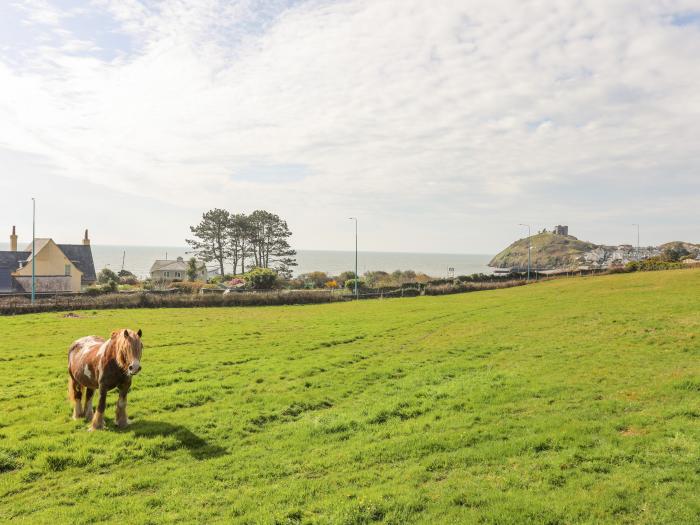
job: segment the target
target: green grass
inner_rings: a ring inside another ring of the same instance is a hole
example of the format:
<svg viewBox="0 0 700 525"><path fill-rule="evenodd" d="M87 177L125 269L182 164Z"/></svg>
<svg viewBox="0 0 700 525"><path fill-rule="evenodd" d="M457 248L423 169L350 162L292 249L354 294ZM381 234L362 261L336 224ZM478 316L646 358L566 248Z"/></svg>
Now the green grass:
<svg viewBox="0 0 700 525"><path fill-rule="evenodd" d="M27 523L366 523L698 523L700 512L700 271L688 270L560 280L525 287L460 295L308 306L79 312L80 319L57 313L0 318L0 522ZM66 398L66 351L73 338L126 326L144 329L143 373L135 378L129 406L132 427L122 432L113 426L115 395L108 397L109 431L88 433L84 422L72 422Z"/></svg>

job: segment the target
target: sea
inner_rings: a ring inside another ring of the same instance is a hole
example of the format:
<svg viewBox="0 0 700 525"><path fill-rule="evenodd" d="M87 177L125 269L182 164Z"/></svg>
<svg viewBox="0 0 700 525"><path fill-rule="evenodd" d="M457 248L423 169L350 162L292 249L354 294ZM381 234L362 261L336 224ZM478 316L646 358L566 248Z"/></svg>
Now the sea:
<svg viewBox="0 0 700 525"><path fill-rule="evenodd" d="M359 251L358 256L358 270L360 274L369 271L413 270L435 277L446 277L452 275L467 275L475 273L493 273L487 265L493 255L486 254L456 254ZM151 266L156 259L169 259L174 260L178 257L188 258L192 257L187 247L112 246L92 244L92 249L96 272L106 267L118 272L123 267L141 278L148 277ZM294 268L294 275L316 271L323 271L333 276L347 270L354 270L355 260L355 253L351 251L298 250L296 258L298 266ZM0 251L9 249L8 243L0 243ZM216 267L216 263L208 263L208 267ZM227 266L225 271L232 271Z"/></svg>

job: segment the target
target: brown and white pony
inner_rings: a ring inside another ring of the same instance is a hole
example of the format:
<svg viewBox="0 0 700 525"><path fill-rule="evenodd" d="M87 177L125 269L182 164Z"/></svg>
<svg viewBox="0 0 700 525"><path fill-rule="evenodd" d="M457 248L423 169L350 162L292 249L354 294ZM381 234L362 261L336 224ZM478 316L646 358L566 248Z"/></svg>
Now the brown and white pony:
<svg viewBox="0 0 700 525"><path fill-rule="evenodd" d="M116 410L116 424L122 428L128 425L126 409L128 392L130 388L132 379L141 369L140 363L143 346L141 341L142 331L135 332L127 329L113 331L109 340L94 336L87 336L77 340L71 345L68 355L68 394L73 407L73 419L85 418L92 421L89 430L104 429L104 415L107 392L118 387L119 393ZM97 410L94 414L92 400L95 390L99 390L99 400ZM84 406L82 405L83 386L86 390Z"/></svg>

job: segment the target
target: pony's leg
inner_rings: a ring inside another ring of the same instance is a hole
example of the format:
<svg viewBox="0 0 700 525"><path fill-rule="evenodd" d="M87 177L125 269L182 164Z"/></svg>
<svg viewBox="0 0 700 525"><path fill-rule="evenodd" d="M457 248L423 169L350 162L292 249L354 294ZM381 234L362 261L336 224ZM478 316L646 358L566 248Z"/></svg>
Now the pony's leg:
<svg viewBox="0 0 700 525"><path fill-rule="evenodd" d="M69 374L68 387L68 392L70 400L73 405L73 419L80 419L83 415L81 399L82 401L82 386Z"/></svg>
<svg viewBox="0 0 700 525"><path fill-rule="evenodd" d="M126 410L127 406L127 395L129 390L129 386L119 386L119 396L116 407L116 424L121 428L126 427L129 423Z"/></svg>
<svg viewBox="0 0 700 525"><path fill-rule="evenodd" d="M99 400L97 410L94 414L91 425L89 429L90 431L104 429L104 413L106 406L107 389L100 386Z"/></svg>
<svg viewBox="0 0 700 525"><path fill-rule="evenodd" d="M92 399L95 391L94 389L86 388L85 404L84 409L84 418L89 421L91 421L94 415Z"/></svg>

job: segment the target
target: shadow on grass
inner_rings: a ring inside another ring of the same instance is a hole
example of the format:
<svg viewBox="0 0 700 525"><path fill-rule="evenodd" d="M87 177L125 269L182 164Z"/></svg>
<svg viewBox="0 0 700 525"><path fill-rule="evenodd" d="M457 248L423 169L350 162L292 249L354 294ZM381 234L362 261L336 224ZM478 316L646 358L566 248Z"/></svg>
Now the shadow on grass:
<svg viewBox="0 0 700 525"><path fill-rule="evenodd" d="M159 436L166 437L175 437L182 447L187 449L191 456L196 459L201 460L219 457L227 454L226 449L209 443L205 440L195 434L187 428L183 426L160 421L138 420L119 432L131 433L136 437L146 437L146 438Z"/></svg>

